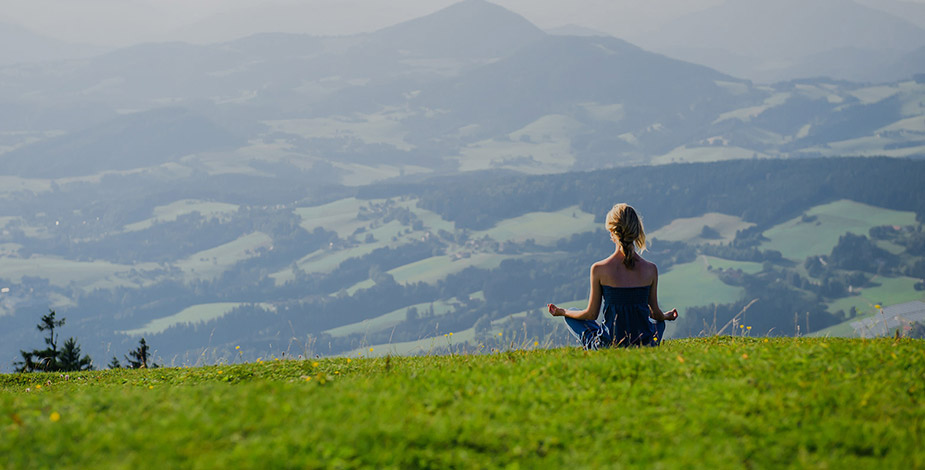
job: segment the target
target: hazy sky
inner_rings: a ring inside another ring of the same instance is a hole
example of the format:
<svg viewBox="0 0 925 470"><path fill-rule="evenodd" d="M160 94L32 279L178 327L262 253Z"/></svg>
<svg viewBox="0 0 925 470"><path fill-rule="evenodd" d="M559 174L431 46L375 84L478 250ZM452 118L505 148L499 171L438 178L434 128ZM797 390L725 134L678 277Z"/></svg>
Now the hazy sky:
<svg viewBox="0 0 925 470"><path fill-rule="evenodd" d="M0 21L16 23L48 36L73 42L82 42L111 46L122 46L134 43L175 39L202 42L219 41L264 31L280 31L327 35L348 34L373 30L436 11L458 1L456 0L121 0L0 0ZM544 29L575 24L622 36L628 36L684 14L718 4L721 0L540 0L494 0L498 4L524 16Z"/></svg>
<svg viewBox="0 0 925 470"><path fill-rule="evenodd" d="M123 46L141 42L176 40L196 42L217 42L266 31L294 32L321 35L341 35L374 30L436 11L458 0L115 0L0 0L0 21L15 23L53 38L109 46ZM525 17L542 28L553 28L570 24L583 26L628 39L680 16L720 4L723 0L492 0ZM857 0L862 3L888 0ZM922 4L924 0L906 0Z"/></svg>

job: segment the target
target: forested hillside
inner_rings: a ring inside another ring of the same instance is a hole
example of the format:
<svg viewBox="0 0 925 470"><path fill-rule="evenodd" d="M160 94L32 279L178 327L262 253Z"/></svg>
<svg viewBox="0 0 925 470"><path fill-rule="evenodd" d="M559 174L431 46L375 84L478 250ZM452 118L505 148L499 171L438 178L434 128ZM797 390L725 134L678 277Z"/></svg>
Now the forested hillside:
<svg viewBox="0 0 925 470"><path fill-rule="evenodd" d="M739 322L772 334L804 334L874 313L873 305L921 299L925 259L921 229L925 199L919 187L925 173L923 160L849 159L756 160L625 168L542 176L473 174L359 188L300 188L296 183L262 177L239 177L223 187L195 175L164 186L157 175L108 176L97 194L78 182L36 194L22 191L13 195L23 207L54 207L55 211L5 218L1 244L6 260L0 278L9 291L1 296L4 355L12 360L29 342L38 315L53 307L69 318L65 334L76 336L97 362L128 349L144 336L166 363L226 359L237 345L255 357L273 352L343 354L360 347L411 353L446 346L430 339L453 333L454 344L493 345L516 338L561 342L569 339L541 310L548 301L579 305L587 294L587 266L614 248L602 228L602 217L614 202L628 201L641 211L652 242L646 256L660 265L662 303L682 310L682 319L668 331L673 338L718 330L756 298ZM120 210L109 210L113 200L120 200ZM269 191L246 191L264 184Z"/></svg>

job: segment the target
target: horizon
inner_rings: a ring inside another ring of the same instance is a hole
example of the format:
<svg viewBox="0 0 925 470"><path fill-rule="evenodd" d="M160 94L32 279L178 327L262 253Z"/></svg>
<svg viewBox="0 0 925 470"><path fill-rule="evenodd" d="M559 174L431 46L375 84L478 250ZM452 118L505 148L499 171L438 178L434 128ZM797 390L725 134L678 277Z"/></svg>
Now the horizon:
<svg viewBox="0 0 925 470"><path fill-rule="evenodd" d="M175 0L135 0L128 2L109 0L88 0L79 4L58 0L38 0L31 2L7 2L0 14L0 22L22 27L34 33L64 42L108 48L119 48L143 43L176 41L203 44L223 42L255 34L274 32L334 36L367 33L433 13L454 4L460 0L405 0L385 4L368 0L341 1L331 0L312 0L308 2L295 2L291 0L200 0L192 3ZM682 17L723 4L727 0L658 0L641 4L627 0L612 2L588 0L567 4L521 0L495 0L491 2L522 16L544 30L573 26L591 29L625 39L632 40ZM925 0L903 0L902 3L925 5ZM873 5L873 0L854 1L863 5Z"/></svg>

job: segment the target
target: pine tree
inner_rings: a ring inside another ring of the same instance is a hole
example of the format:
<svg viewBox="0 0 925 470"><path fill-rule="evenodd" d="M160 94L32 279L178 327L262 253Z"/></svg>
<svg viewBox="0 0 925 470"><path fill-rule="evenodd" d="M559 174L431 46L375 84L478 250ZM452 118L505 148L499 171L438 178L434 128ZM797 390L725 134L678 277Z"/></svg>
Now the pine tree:
<svg viewBox="0 0 925 470"><path fill-rule="evenodd" d="M122 366L119 361L117 357L113 356L112 360L111 361L108 366L109 369L118 369L122 368Z"/></svg>
<svg viewBox="0 0 925 470"><path fill-rule="evenodd" d="M15 364L17 372L50 371L54 371L59 370L59 352L57 348L58 336L55 335L55 328L59 328L65 324L65 319L55 320L56 312L53 310L49 310L49 314L43 315L40 322L37 326L38 330L43 332L47 331L49 336L44 339L47 349L28 351L20 350L23 360Z"/></svg>
<svg viewBox="0 0 925 470"><path fill-rule="evenodd" d="M92 370L93 368L91 359L88 355L80 356L81 350L75 339L71 336L64 344L59 356L58 370L63 371L79 371Z"/></svg>
<svg viewBox="0 0 925 470"><path fill-rule="evenodd" d="M149 354L149 348L144 338L141 338L138 348L130 352L126 359L129 363L129 368L155 368L160 367L154 363L148 364Z"/></svg>

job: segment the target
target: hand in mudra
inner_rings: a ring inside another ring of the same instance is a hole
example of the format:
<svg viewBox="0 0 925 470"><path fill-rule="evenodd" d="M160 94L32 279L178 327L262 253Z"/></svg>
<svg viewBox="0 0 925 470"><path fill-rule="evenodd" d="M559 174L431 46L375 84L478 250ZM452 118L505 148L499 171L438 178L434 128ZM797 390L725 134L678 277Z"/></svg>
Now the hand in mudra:
<svg viewBox="0 0 925 470"><path fill-rule="evenodd" d="M555 317L556 316L564 316L565 314L565 309L561 308L558 307L553 304L548 304L547 306L550 314Z"/></svg>

